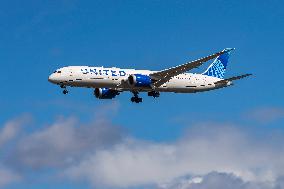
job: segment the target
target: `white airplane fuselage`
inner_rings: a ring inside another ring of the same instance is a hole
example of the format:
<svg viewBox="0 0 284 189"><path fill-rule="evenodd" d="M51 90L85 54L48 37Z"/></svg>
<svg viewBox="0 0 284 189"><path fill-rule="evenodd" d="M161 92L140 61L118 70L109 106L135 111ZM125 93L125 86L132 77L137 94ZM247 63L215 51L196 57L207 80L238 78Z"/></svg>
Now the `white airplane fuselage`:
<svg viewBox="0 0 284 189"><path fill-rule="evenodd" d="M149 96L156 98L160 96L160 92L189 93L193 93L207 91L225 87L232 85L232 81L241 79L249 76L253 74L245 74L224 79L224 75L228 64L230 53L235 48L226 48L223 50L205 57L201 58L173 67L159 71L124 69L113 67L109 68L101 67L77 66L71 66L60 68L50 75L48 80L64 89L62 94L67 94L68 92L67 87L85 87L94 89L94 95L99 99L112 99L124 91L130 91L133 95L130 100L133 102L138 103L142 102L142 98L138 96L140 92L147 92ZM206 70L201 74L187 73L189 71L200 66L211 59L215 59Z"/></svg>
<svg viewBox="0 0 284 189"><path fill-rule="evenodd" d="M140 87L130 86L128 82L129 75L137 74L148 75L157 71L144 70L124 69L114 67L110 68L99 67L79 66L69 66L58 69L50 75L48 80L53 83L63 86L79 87L96 88L105 88L116 89L122 91L127 91L148 92L154 90L150 87ZM221 80L221 79L215 77L199 74L187 73L183 73L172 78L167 82L160 86L156 88L155 87L155 91L160 92L191 93L206 91L228 86L231 85L231 82L223 85L215 85L214 83Z"/></svg>

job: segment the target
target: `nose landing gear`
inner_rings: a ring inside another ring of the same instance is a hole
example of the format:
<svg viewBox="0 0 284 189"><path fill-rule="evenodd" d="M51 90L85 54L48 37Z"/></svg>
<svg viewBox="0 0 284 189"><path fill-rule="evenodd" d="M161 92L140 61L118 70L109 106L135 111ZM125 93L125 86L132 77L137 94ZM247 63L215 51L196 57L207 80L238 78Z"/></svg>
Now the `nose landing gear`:
<svg viewBox="0 0 284 189"><path fill-rule="evenodd" d="M63 92L64 95L68 94L68 90L64 89Z"/></svg>
<svg viewBox="0 0 284 189"><path fill-rule="evenodd" d="M64 89L63 92L64 95L68 94L68 90L67 90L65 85L60 85L61 88Z"/></svg>

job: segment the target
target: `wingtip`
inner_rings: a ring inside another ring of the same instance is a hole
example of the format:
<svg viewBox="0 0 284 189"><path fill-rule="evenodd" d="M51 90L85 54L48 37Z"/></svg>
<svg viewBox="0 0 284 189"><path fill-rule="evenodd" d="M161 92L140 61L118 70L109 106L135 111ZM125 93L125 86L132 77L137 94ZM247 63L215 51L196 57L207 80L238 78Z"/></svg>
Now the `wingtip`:
<svg viewBox="0 0 284 189"><path fill-rule="evenodd" d="M254 75L250 73L247 74L244 74L243 77L248 77Z"/></svg>
<svg viewBox="0 0 284 189"><path fill-rule="evenodd" d="M234 48L225 48L224 51L228 52L236 49Z"/></svg>

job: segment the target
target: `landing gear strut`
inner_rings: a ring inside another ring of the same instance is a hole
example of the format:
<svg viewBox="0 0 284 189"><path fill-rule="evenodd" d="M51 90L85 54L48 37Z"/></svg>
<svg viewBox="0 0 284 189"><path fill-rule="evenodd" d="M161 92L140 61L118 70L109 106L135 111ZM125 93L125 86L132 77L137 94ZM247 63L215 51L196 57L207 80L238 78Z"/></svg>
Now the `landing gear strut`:
<svg viewBox="0 0 284 189"><path fill-rule="evenodd" d="M64 95L68 94L68 90L67 90L65 85L60 85L61 88L64 89L63 92Z"/></svg>
<svg viewBox="0 0 284 189"><path fill-rule="evenodd" d="M131 102L139 103L142 102L142 98L139 98L138 93L139 92L132 92L134 96L135 97L131 97Z"/></svg>

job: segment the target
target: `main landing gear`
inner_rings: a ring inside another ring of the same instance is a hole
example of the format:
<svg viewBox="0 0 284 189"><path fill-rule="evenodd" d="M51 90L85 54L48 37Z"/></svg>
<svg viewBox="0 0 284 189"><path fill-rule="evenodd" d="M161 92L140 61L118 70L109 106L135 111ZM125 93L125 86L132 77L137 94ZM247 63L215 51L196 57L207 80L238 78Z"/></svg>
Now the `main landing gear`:
<svg viewBox="0 0 284 189"><path fill-rule="evenodd" d="M139 98L138 93L139 92L131 92L135 95L132 97L131 98L131 102L139 103L142 102L142 98Z"/></svg>
<svg viewBox="0 0 284 189"><path fill-rule="evenodd" d="M154 98L158 98L160 95L160 93L155 91L150 91L152 92L148 92L148 96L152 96Z"/></svg>
<svg viewBox="0 0 284 189"><path fill-rule="evenodd" d="M132 92L134 96L132 97L131 98L131 102L139 103L142 102L142 98L139 98L138 94L140 94L136 91L132 91ZM148 96L152 96L154 98L158 98L160 95L160 93L155 91L150 91L149 93L148 91Z"/></svg>
<svg viewBox="0 0 284 189"><path fill-rule="evenodd" d="M60 85L61 88L64 89L63 92L64 95L68 94L68 90L67 90L65 85Z"/></svg>

